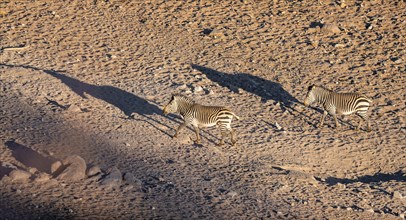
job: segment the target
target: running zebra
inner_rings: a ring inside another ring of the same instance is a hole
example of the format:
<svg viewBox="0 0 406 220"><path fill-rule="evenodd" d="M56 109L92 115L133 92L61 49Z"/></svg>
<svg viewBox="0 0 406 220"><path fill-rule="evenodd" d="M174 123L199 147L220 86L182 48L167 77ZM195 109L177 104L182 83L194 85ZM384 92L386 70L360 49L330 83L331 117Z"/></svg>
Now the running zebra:
<svg viewBox="0 0 406 220"><path fill-rule="evenodd" d="M174 138L176 137L181 129L191 124L194 127L196 135L196 143L200 145L199 127L209 127L216 126L220 127L222 137L218 145L223 145L225 136L230 132L231 138L231 142L234 147L236 142L231 124L233 117L239 119L239 117L225 107L217 106L206 106L195 103L194 101L184 96L175 94L176 95L172 95L171 99L167 105L163 108L164 115L171 113L177 113L181 115L185 122L179 126L176 131Z"/></svg>
<svg viewBox="0 0 406 220"><path fill-rule="evenodd" d="M324 109L324 112L320 122L319 127L323 125L325 117L329 113L334 117L336 128L340 126L337 119L337 114L349 115L355 112L360 118L359 124L356 130L359 130L362 120L367 121L367 132L371 131L367 113L369 107L372 102L373 101L363 95L356 93L337 93L325 88L320 86L313 85L308 88L308 92L304 104L306 106L310 105L316 102L322 105Z"/></svg>

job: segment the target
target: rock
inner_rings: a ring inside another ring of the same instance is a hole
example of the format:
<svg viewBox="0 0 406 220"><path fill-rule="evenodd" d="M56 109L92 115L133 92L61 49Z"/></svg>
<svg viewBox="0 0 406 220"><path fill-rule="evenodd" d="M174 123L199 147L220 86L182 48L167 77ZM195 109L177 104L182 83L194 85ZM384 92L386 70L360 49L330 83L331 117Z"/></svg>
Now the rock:
<svg viewBox="0 0 406 220"><path fill-rule="evenodd" d="M217 38L223 38L225 37L224 33L217 29L210 30L206 29L205 32L207 35L211 37L216 39Z"/></svg>
<svg viewBox="0 0 406 220"><path fill-rule="evenodd" d="M325 24L323 25L321 30L326 33L330 33L337 34L341 32L341 31L337 25L333 24Z"/></svg>
<svg viewBox="0 0 406 220"><path fill-rule="evenodd" d="M34 167L30 167L28 171L32 174L34 174L39 171L35 168Z"/></svg>
<svg viewBox="0 0 406 220"><path fill-rule="evenodd" d="M368 212L373 213L376 212L371 208L367 210L364 211Z"/></svg>
<svg viewBox="0 0 406 220"><path fill-rule="evenodd" d="M48 174L44 173L40 173L35 179L36 182L45 182L51 179L51 176Z"/></svg>
<svg viewBox="0 0 406 220"><path fill-rule="evenodd" d="M51 166L51 172L52 174L59 170L62 166L62 163L59 161L54 162Z"/></svg>
<svg viewBox="0 0 406 220"><path fill-rule="evenodd" d="M203 91L203 88L201 86L197 86L195 87L194 87L193 91L195 94Z"/></svg>
<svg viewBox="0 0 406 220"><path fill-rule="evenodd" d="M66 158L62 161L63 165L67 167L62 171L62 173L58 175L57 179L59 180L76 181L83 179L86 177L86 163L84 159L79 156L75 155L74 156L70 156Z"/></svg>
<svg viewBox="0 0 406 220"><path fill-rule="evenodd" d="M394 191L393 194L393 198L396 199L402 199L403 198L402 194L398 191Z"/></svg>
<svg viewBox="0 0 406 220"><path fill-rule="evenodd" d="M68 109L69 110L76 113L83 112L83 109L78 106L74 104L73 104L69 106Z"/></svg>
<svg viewBox="0 0 406 220"><path fill-rule="evenodd" d="M122 175L120 171L117 167L112 167L107 175L101 181L101 185L114 188L120 186L122 182Z"/></svg>
<svg viewBox="0 0 406 220"><path fill-rule="evenodd" d="M275 128L276 126L277 130L281 131L279 130L283 130L282 126L280 126L276 121L275 123Z"/></svg>
<svg viewBox="0 0 406 220"><path fill-rule="evenodd" d="M131 173L125 173L124 178L124 180L128 183L136 185L140 188L141 188L143 183L142 182L142 181L138 179Z"/></svg>
<svg viewBox="0 0 406 220"><path fill-rule="evenodd" d="M404 220L405 218L405 213L401 213L400 212L399 217Z"/></svg>
<svg viewBox="0 0 406 220"><path fill-rule="evenodd" d="M20 170L16 169L18 170L14 170L10 172L9 176L12 181L26 181L30 178L32 174L31 173L26 171Z"/></svg>
<svg viewBox="0 0 406 220"><path fill-rule="evenodd" d="M101 170L99 166L92 166L92 167L88 169L87 174L88 177L91 177L96 175L102 172L101 171Z"/></svg>
<svg viewBox="0 0 406 220"><path fill-rule="evenodd" d="M135 183L137 180L133 174L132 173L128 173L128 172L124 174L124 181L128 182L129 183Z"/></svg>
<svg viewBox="0 0 406 220"><path fill-rule="evenodd" d="M227 193L227 195L233 198L238 195L238 193L234 191L231 191Z"/></svg>

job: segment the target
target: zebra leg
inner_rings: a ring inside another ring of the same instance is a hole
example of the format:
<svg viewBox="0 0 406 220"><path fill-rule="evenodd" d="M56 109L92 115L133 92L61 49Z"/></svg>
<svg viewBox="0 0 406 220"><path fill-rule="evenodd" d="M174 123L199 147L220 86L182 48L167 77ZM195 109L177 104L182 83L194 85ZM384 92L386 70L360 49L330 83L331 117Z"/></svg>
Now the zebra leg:
<svg viewBox="0 0 406 220"><path fill-rule="evenodd" d="M359 114L359 118L360 117L358 125L355 130L358 131L359 130L361 126L361 121L362 123L363 119Z"/></svg>
<svg viewBox="0 0 406 220"><path fill-rule="evenodd" d="M219 146L224 145L224 140L227 135L227 131L226 133L227 129L223 126L225 125L220 124L219 126L220 126L221 137L220 141L217 145Z"/></svg>
<svg viewBox="0 0 406 220"><path fill-rule="evenodd" d="M228 134L224 131L221 131L221 138L220 142L216 145L220 146L224 145L224 140L227 135Z"/></svg>
<svg viewBox="0 0 406 220"><path fill-rule="evenodd" d="M367 125L367 132L370 132L371 130L371 129L368 117L366 114L362 113L357 113L357 114L360 118L359 124L358 125L356 129L357 130L359 130L361 125L362 120L366 121Z"/></svg>
<svg viewBox="0 0 406 220"><path fill-rule="evenodd" d="M172 137L175 138L178 136L180 130L186 126L186 123L182 123L177 129L175 135Z"/></svg>
<svg viewBox="0 0 406 220"><path fill-rule="evenodd" d="M325 118L328 113L328 112L324 110L323 114L318 127L321 128L323 126Z"/></svg>
<svg viewBox="0 0 406 220"><path fill-rule="evenodd" d="M194 126L196 135L196 144L200 144L201 142L200 135L199 134L199 130L198 126Z"/></svg>
<svg viewBox="0 0 406 220"><path fill-rule="evenodd" d="M231 136L231 140L232 146L235 146L236 142L233 129L230 128L229 131Z"/></svg>
<svg viewBox="0 0 406 220"><path fill-rule="evenodd" d="M336 129L340 127L340 125L338 121L336 113L335 115L334 113L333 117L335 121L335 127Z"/></svg>

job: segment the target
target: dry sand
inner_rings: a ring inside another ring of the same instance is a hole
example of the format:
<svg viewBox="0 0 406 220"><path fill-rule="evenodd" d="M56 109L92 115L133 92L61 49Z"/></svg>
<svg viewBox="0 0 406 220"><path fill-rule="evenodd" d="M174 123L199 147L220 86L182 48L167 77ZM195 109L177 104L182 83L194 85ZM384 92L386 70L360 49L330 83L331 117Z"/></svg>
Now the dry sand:
<svg viewBox="0 0 406 220"><path fill-rule="evenodd" d="M0 2L0 142L0 219L112 219L354 219L401 219L406 214L405 65L406 4L402 1L331 1L327 0L311 1L125 1L21 1L8 0ZM176 140L171 138L182 119L174 115L162 116L162 107L174 92L185 94L203 104L230 106L243 120L232 122L239 138L236 146L215 146L220 133L214 128L202 129L202 146L193 145L194 132L190 129L184 130ZM339 118L342 125L338 130L329 116L323 129L315 128L321 117L319 105L309 108L302 105L307 87L314 83L341 92L361 92L374 100L370 113L372 132L354 131L358 119L355 115ZM57 179L51 168L52 163L77 154L86 161L87 167L99 166L103 173L76 181ZM134 182L118 180L114 188L101 184L109 170L134 176ZM29 171L29 180L15 180L13 170Z"/></svg>

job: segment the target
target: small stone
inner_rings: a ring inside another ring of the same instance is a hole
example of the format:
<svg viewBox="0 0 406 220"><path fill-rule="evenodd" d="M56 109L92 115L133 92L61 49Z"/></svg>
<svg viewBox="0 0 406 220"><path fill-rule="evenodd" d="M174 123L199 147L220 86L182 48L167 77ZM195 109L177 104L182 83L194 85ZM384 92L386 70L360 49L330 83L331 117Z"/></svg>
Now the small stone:
<svg viewBox="0 0 406 220"><path fill-rule="evenodd" d="M194 93L198 93L203 91L203 88L201 86L198 86L194 87L194 91L193 89Z"/></svg>
<svg viewBox="0 0 406 220"><path fill-rule="evenodd" d="M57 178L58 180L77 181L85 178L86 176L86 163L84 159L79 156L75 155L74 156L70 156L66 158L62 161L63 165L67 168L63 170L61 174L59 174Z"/></svg>
<svg viewBox="0 0 406 220"><path fill-rule="evenodd" d="M334 46L337 48L344 48L345 46L345 44L335 44Z"/></svg>
<svg viewBox="0 0 406 220"><path fill-rule="evenodd" d="M30 167L28 171L32 174L34 174L39 171L35 168L34 167Z"/></svg>
<svg viewBox="0 0 406 220"><path fill-rule="evenodd" d="M216 39L217 38L221 38L225 37L224 33L217 29L212 30L209 34L209 36Z"/></svg>
<svg viewBox="0 0 406 220"><path fill-rule="evenodd" d="M350 207L347 207L346 209L347 211L351 211L354 210Z"/></svg>
<svg viewBox="0 0 406 220"><path fill-rule="evenodd" d="M376 212L371 208L364 211L368 212L373 213Z"/></svg>
<svg viewBox="0 0 406 220"><path fill-rule="evenodd" d="M133 183L137 182L137 180L133 174L132 173L128 173L128 172L124 174L124 180L129 183Z"/></svg>
<svg viewBox="0 0 406 220"><path fill-rule="evenodd" d="M183 85L178 86L178 89L181 90L186 90L188 88L186 84L181 84Z"/></svg>
<svg viewBox="0 0 406 220"><path fill-rule="evenodd" d="M101 184L101 185L106 186L111 188L115 188L120 186L122 182L122 174L118 168L116 167L112 167L105 178L102 179Z"/></svg>
<svg viewBox="0 0 406 220"><path fill-rule="evenodd" d="M401 213L400 212L399 217L404 220L405 218L405 213Z"/></svg>
<svg viewBox="0 0 406 220"><path fill-rule="evenodd" d="M233 191L231 191L227 193L227 195L233 198L238 195L238 193Z"/></svg>
<svg viewBox="0 0 406 220"><path fill-rule="evenodd" d="M283 129L282 126L281 126L276 122L275 121L275 126L277 129L277 130L281 131Z"/></svg>
<svg viewBox="0 0 406 220"><path fill-rule="evenodd" d="M92 167L88 169L87 174L88 177L91 177L96 175L102 172L101 171L101 170L99 166L92 166Z"/></svg>
<svg viewBox="0 0 406 220"><path fill-rule="evenodd" d="M62 163L59 161L54 162L51 166L51 172L52 174L59 170L62 166Z"/></svg>
<svg viewBox="0 0 406 220"><path fill-rule="evenodd" d="M394 191L393 194L393 198L396 199L402 199L403 198L402 194L398 191Z"/></svg>
<svg viewBox="0 0 406 220"><path fill-rule="evenodd" d="M337 25L333 24L325 24L321 27L323 28L321 29L323 32L337 34L341 32L341 31Z"/></svg>
<svg viewBox="0 0 406 220"><path fill-rule="evenodd" d="M83 112L83 110L78 106L74 104L73 104L71 105L70 105L68 109L73 112L79 113L77 112Z"/></svg>
<svg viewBox="0 0 406 220"><path fill-rule="evenodd" d="M51 179L51 176L48 174L44 173L40 173L35 179L36 182L45 182Z"/></svg>
<svg viewBox="0 0 406 220"><path fill-rule="evenodd" d="M10 177L12 181L26 181L30 178L32 174L29 172L21 170L14 170L10 172L9 177Z"/></svg>

